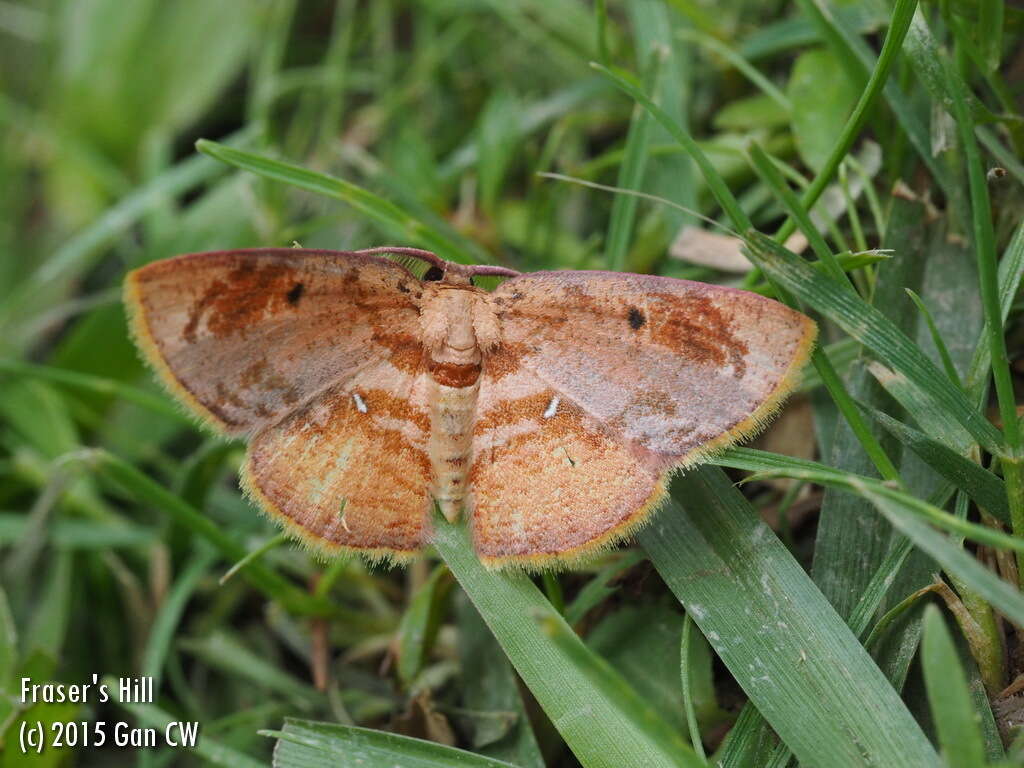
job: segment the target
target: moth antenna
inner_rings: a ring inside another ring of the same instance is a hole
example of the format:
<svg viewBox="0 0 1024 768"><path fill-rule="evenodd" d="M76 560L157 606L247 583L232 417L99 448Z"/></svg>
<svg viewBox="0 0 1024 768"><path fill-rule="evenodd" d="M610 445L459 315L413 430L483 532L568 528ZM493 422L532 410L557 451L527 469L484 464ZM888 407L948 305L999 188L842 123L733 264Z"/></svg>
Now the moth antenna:
<svg viewBox="0 0 1024 768"><path fill-rule="evenodd" d="M432 252L426 250L408 247L400 247L384 246L354 251L360 254L371 255L394 254L418 259L438 268L443 271L452 270L472 276L516 277L522 274L514 269L491 265L464 265L444 260Z"/></svg>
<svg viewBox="0 0 1024 768"><path fill-rule="evenodd" d="M395 254L415 258L444 270L448 263L432 252L426 250L408 247L396 246L383 246L360 250L353 252L365 255L372 255Z"/></svg>
<svg viewBox="0 0 1024 768"><path fill-rule="evenodd" d="M470 267L473 276L518 277L521 273L518 271L505 267L490 265L475 265Z"/></svg>

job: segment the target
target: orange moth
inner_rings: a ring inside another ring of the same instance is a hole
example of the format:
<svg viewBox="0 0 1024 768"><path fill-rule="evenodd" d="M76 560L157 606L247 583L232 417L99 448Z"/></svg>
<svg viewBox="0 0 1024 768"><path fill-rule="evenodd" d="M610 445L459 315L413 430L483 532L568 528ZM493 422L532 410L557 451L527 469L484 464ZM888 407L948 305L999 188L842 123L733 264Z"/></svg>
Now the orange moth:
<svg viewBox="0 0 1024 768"><path fill-rule="evenodd" d="M520 274L501 267L452 264L427 251L395 247L352 252L266 249L190 254L150 264L128 274L123 292L136 342L174 397L219 433L249 438L242 485L259 507L308 544L327 553L353 551L373 559L406 561L430 542L435 502L449 521L466 512L477 552L487 566L545 567L570 564L617 541L641 524L662 501L669 472L701 462L716 451L754 433L770 418L793 387L814 343L816 328L810 319L771 300L745 291L671 278L607 272L563 271ZM473 276L509 277L492 293L474 286ZM423 279L386 254L427 263Z"/></svg>

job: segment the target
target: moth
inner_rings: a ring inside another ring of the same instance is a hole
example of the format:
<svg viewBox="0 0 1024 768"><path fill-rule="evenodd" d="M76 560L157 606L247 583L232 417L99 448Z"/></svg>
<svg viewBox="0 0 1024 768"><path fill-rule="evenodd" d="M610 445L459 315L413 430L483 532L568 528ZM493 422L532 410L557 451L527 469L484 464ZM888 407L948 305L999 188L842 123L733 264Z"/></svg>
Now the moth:
<svg viewBox="0 0 1024 768"><path fill-rule="evenodd" d="M477 554L487 566L538 568L569 565L625 537L648 518L665 496L668 476L759 430L793 388L813 346L817 328L809 318L767 298L741 290L665 277L595 271L516 272L499 266L464 266L414 248L388 247L351 252L292 249L260 249L189 254L150 264L127 274L123 292L135 341L171 393L202 421L224 434L249 438L241 484L260 508L313 548L330 553L353 551L374 560L405 561L430 543L435 503L450 522L466 512ZM478 275L508 278L490 293L473 284ZM422 278L388 255L427 267Z"/></svg>

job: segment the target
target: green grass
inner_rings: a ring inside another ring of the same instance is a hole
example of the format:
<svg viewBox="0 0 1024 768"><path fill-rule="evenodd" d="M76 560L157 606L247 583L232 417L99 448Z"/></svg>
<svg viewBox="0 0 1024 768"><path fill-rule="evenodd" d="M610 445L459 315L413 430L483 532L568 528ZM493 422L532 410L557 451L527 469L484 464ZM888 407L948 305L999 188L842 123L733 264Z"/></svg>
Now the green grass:
<svg viewBox="0 0 1024 768"><path fill-rule="evenodd" d="M1023 672L1024 450L1018 410L1024 253L1024 92L1018 80L1024 13L1013 4L803 0L788 3L541 0L430 2L59 0L47 3L0 2L0 640L0 765L520 766L1020 766L1023 742L1004 726L1002 690ZM630 543L573 572L535 576L488 572L474 558L464 526L437 521L437 546L406 570L371 569L356 558L322 562L286 540L242 498L236 480L243 446L202 435L144 371L126 331L118 284L127 269L183 252L292 244L333 250L394 243L433 249L446 259L537 269L620 269L741 286L801 308L817 319L823 341L779 430L674 479L671 502ZM201 722L201 744L190 750L67 749L25 759L16 747L21 723L71 720L163 727L170 719ZM79 683L151 675L158 689L151 704L21 705L19 679ZM732 230L753 265L742 275L675 259L669 248L683 225ZM796 231L808 244L799 254L783 244Z"/></svg>

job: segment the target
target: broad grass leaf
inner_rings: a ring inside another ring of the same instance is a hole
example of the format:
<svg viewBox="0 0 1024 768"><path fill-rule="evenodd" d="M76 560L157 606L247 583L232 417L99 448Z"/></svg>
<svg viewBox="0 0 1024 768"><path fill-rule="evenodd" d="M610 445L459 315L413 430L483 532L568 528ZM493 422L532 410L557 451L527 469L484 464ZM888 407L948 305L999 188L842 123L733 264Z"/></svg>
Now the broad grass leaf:
<svg viewBox="0 0 1024 768"><path fill-rule="evenodd" d="M935 766L938 759L918 725L858 641L793 558L719 468L703 467L688 471L673 482L673 499L638 536L659 573L683 604L755 706L802 763L835 767L876 765ZM815 729L807 729L807 711L816 711Z"/></svg>
<svg viewBox="0 0 1024 768"><path fill-rule="evenodd" d="M329 765L335 768L450 768L515 768L514 764L479 755L432 742L388 732L337 724L289 718L281 731L267 731L263 734L277 738L273 764L274 768L322 768Z"/></svg>
<svg viewBox="0 0 1024 768"><path fill-rule="evenodd" d="M497 760L505 760L525 768L544 768L545 764L521 695L516 675L498 643L466 595L460 591L456 601L458 635L458 646L462 676L462 706L474 715L470 715L474 751Z"/></svg>
<svg viewBox="0 0 1024 768"><path fill-rule="evenodd" d="M487 571L474 553L466 525L454 525L435 519L435 546L465 591L537 701L585 768L641 768L652 765L699 766L704 764L676 731L605 661L588 649L524 573Z"/></svg>
<svg viewBox="0 0 1024 768"><path fill-rule="evenodd" d="M840 614L848 621L889 549L892 536L891 528L866 500L834 489L826 489L819 520L811 571L813 578ZM926 213L922 204L897 198L893 202L889 228L885 236L885 245L899 254L898 258L879 264L876 274L876 290L872 302L894 324L912 336L917 318L911 303L903 300L902 287L908 285L919 286L926 255ZM841 421L834 432L832 453L825 455L830 466L858 474L877 476L874 467L847 422ZM848 381L851 397L886 408L892 403L884 391L868 374L862 357L853 365ZM891 440L879 440L896 464L901 464L898 446ZM875 436L880 438L885 434L876 427Z"/></svg>
<svg viewBox="0 0 1024 768"><path fill-rule="evenodd" d="M846 76L840 63L828 49L815 49L801 54L794 63L788 83L787 92L791 105L790 121L798 152L805 163L817 172L824 167L837 137L840 134L861 90Z"/></svg>

